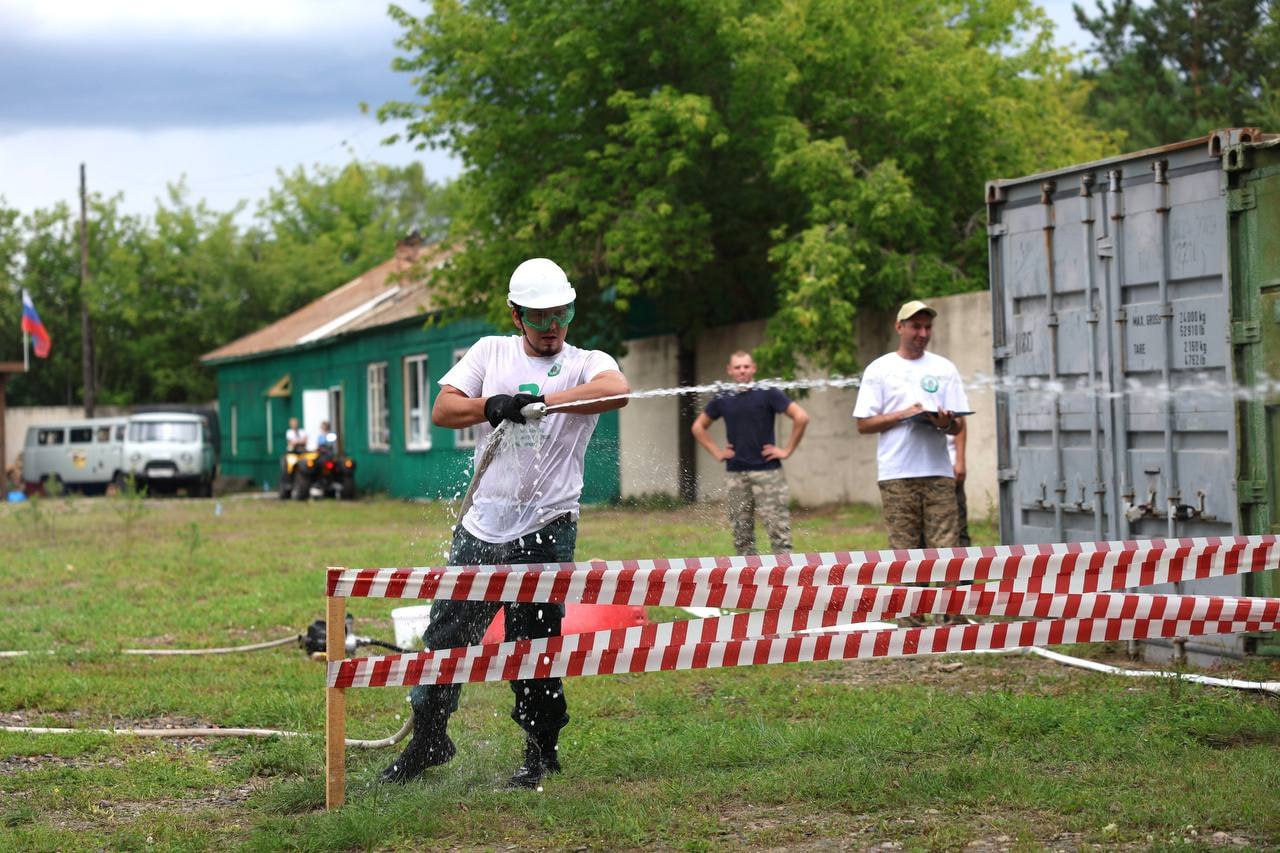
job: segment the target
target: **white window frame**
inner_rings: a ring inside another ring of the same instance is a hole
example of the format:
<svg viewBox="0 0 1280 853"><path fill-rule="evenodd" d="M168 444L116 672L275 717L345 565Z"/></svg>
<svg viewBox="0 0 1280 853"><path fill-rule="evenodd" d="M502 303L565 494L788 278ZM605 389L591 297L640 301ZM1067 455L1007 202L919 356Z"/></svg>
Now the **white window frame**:
<svg viewBox="0 0 1280 853"><path fill-rule="evenodd" d="M427 354L417 354L404 357L402 365L404 412L404 437L406 451L422 451L431 449L430 418L430 394L428 364ZM420 404L416 411L411 404L411 391L415 387L417 391ZM415 441L413 425L415 420L420 420L421 438ZM416 381L410 376L417 373Z"/></svg>
<svg viewBox="0 0 1280 853"><path fill-rule="evenodd" d="M368 363L366 370L367 383L366 398L368 449L376 451L388 451L390 447L390 422L387 389L387 376L388 362Z"/></svg>
<svg viewBox="0 0 1280 853"><path fill-rule="evenodd" d="M455 449L470 449L476 446L478 439L478 424L453 431ZM468 348L460 348L453 351L453 364L456 365L467 352Z"/></svg>

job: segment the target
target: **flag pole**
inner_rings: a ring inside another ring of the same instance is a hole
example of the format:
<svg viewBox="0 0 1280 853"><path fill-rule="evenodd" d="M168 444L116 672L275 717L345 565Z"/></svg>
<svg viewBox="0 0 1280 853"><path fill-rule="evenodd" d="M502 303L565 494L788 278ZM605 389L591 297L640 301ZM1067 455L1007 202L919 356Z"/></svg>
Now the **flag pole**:
<svg viewBox="0 0 1280 853"><path fill-rule="evenodd" d="M23 364L24 368L24 372L29 372L30 340L29 334L24 328L23 333L23 351L24 359Z"/></svg>

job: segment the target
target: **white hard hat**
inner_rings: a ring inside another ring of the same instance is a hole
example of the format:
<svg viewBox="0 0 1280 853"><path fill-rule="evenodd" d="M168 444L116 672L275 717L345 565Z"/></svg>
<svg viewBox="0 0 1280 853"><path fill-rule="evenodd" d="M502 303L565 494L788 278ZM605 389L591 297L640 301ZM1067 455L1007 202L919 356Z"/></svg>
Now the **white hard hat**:
<svg viewBox="0 0 1280 853"><path fill-rule="evenodd" d="M533 309L551 308L569 304L575 301L576 293L562 268L554 262L545 258L532 258L521 263L512 274L509 285L508 300L511 304Z"/></svg>

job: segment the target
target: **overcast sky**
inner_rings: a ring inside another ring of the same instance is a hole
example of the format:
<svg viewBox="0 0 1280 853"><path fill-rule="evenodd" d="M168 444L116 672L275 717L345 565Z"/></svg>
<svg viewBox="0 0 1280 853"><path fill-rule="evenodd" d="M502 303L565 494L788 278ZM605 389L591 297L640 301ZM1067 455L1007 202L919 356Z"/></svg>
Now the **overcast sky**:
<svg viewBox="0 0 1280 853"><path fill-rule="evenodd" d="M168 184L184 176L192 197L206 199L215 210L228 210L240 199L254 204L277 182L275 170L319 163L342 164L355 158L398 164L422 159L429 176L438 181L457 175L458 163L441 151L416 152L411 145L382 146L380 140L398 127L384 126L358 109L362 101L374 108L388 100L413 97L407 76L389 70L399 29L386 15L386 4L375 0L227 0L192 4L161 0L0 0L0 197L25 213L63 200L76 205L79 163L85 162L91 191L124 195L125 210L149 215ZM1073 20L1070 0L1041 2L1059 26L1058 42L1083 48L1087 41ZM403 7L420 14L426 4L405 0Z"/></svg>

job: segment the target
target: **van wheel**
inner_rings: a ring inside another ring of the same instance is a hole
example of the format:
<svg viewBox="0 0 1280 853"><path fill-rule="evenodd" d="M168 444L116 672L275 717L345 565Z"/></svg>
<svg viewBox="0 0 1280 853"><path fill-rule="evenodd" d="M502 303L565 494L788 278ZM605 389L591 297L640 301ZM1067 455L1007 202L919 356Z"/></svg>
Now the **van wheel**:
<svg viewBox="0 0 1280 853"><path fill-rule="evenodd" d="M208 498L212 497L213 491L213 487L212 480L208 478L201 478L198 482L193 491L193 497Z"/></svg>
<svg viewBox="0 0 1280 853"><path fill-rule="evenodd" d="M128 489L128 480L127 475L122 472L116 472L112 479L112 485L117 495L124 495Z"/></svg>

